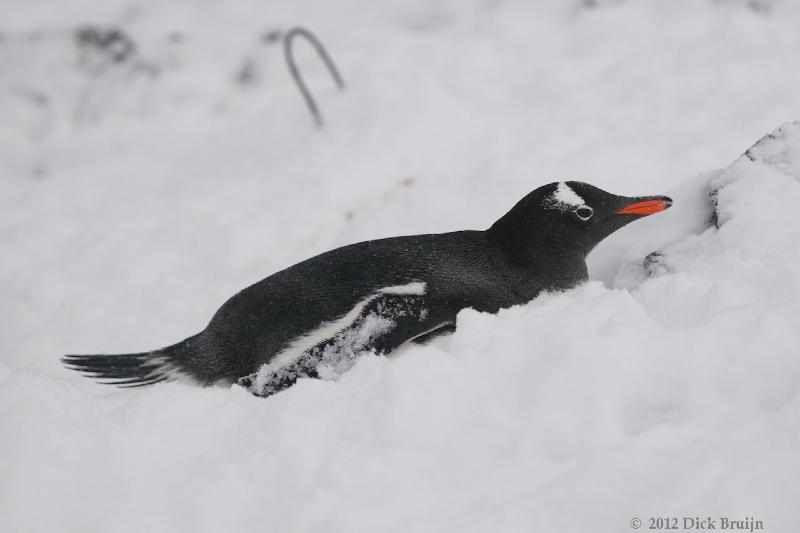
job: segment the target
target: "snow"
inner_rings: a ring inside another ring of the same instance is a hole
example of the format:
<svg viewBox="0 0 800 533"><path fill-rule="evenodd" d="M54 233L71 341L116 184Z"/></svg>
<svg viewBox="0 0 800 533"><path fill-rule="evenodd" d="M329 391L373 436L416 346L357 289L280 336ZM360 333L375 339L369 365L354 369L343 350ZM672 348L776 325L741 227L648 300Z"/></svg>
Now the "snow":
<svg viewBox="0 0 800 533"><path fill-rule="evenodd" d="M394 320L374 313L370 313L365 316L363 321L357 328L337 333L330 344L323 349L320 363L317 368L321 379L335 379L351 368L360 356L366 351L372 340L394 328L396 324Z"/></svg>
<svg viewBox="0 0 800 533"><path fill-rule="evenodd" d="M35 532L395 531L626 532L633 517L710 515L763 520L768 532L794 531L800 485L800 223L800 124L800 69L800 5L790 1L439 1L336 2L240 0L222 3L80 0L66 5L5 0L0 28L0 428L0 530ZM308 380L265 400L238 387L201 389L174 383L133 390L103 387L59 365L64 353L131 353L162 347L198 332L229 295L279 269L336 246L371 238L487 227L532 189L573 176L625 196L668 194L673 208L629 225L602 243L590 256L591 283L492 315L463 311L454 336L386 358L365 355L336 380ZM326 121L318 131L286 71L280 46L269 35L296 25L311 28L329 49L348 87L340 93L309 46L297 41L298 62ZM131 56L116 64L97 47L75 45L74 31L94 22L120 27L135 46Z"/></svg>

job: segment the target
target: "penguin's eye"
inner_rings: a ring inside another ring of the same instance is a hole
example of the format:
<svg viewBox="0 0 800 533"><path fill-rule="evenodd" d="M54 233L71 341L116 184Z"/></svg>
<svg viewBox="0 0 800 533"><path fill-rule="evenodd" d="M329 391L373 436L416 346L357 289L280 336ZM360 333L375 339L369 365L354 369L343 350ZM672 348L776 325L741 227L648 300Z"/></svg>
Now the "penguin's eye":
<svg viewBox="0 0 800 533"><path fill-rule="evenodd" d="M594 211L591 207L583 205L575 209L574 212L575 214L580 220L585 221L589 220L593 215Z"/></svg>

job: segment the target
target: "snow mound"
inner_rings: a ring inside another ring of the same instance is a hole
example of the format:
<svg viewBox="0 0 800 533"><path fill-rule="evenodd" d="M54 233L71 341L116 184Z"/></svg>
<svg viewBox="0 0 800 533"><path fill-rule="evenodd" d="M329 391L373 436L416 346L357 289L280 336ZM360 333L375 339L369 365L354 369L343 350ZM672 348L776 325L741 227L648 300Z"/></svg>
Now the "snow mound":
<svg viewBox="0 0 800 533"><path fill-rule="evenodd" d="M743 155L752 161L760 161L800 180L800 122L793 122L785 125L760 140Z"/></svg>
<svg viewBox="0 0 800 533"><path fill-rule="evenodd" d="M769 240L776 232L776 228L767 226L767 221L778 225L777 234L785 230L780 224L792 226L792 214L791 203L778 204L786 199L782 197L781 187L769 180L780 174L800 181L800 122L791 122L763 137L725 169L707 172L689 180L666 193L675 201L673 208L658 217L651 217L622 229L601 245L589 259L590 268L594 277L618 287L634 287L650 276L674 269L667 256L691 236L699 236L712 227L720 227L739 211L752 229L748 236L773 248L786 242ZM741 178L749 182L736 188L751 188L737 193L737 201L732 201L726 188ZM698 245L685 251L689 255L702 252L699 247L710 245L709 238L697 240ZM761 232L765 235L762 239L754 236ZM771 218L764 218L767 211Z"/></svg>

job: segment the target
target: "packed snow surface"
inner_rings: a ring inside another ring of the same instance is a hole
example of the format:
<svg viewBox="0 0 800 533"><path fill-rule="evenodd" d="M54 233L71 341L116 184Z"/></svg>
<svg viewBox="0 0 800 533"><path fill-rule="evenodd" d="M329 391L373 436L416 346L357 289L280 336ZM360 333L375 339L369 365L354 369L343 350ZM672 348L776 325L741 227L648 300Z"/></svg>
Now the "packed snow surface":
<svg viewBox="0 0 800 533"><path fill-rule="evenodd" d="M800 125L800 4L787 0L564 1L394 0L385 2L80 0L68 3L3 0L0 11L0 532L377 532L628 532L633 518L709 516L760 520L769 532L797 531L800 487ZM668 194L676 201L670 210L631 224L608 239L590 256L591 282L493 315L463 310L454 336L389 358L362 355L339 379L308 380L265 400L238 387L201 389L173 383L132 390L106 388L60 366L60 354L137 352L165 346L198 332L228 296L271 273L333 247L370 238L487 227L529 191L545 183L577 179L628 196ZM279 33L299 24L316 32L336 60L347 85L339 92L309 45L297 41L298 62L323 114L325 128L316 129L284 65Z"/></svg>

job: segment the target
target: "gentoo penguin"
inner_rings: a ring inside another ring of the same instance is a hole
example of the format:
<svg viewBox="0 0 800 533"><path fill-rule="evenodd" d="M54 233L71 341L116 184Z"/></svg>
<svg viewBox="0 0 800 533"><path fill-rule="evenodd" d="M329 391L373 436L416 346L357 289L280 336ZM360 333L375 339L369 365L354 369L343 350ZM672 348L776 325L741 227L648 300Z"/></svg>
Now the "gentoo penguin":
<svg viewBox="0 0 800 533"><path fill-rule="evenodd" d="M357 243L323 253L269 276L233 296L216 312L205 330L177 344L150 352L122 355L68 355L62 359L67 366L110 384L131 387L176 380L203 385L237 383L264 397L289 387L300 377L323 377L362 353L389 354L405 343L423 341L454 330L458 311L467 308L494 313L500 309L528 302L542 292L569 289L588 279L586 256L601 240L633 220L668 209L673 201L665 196L631 197L616 196L586 183L571 181L546 184L527 195L487 230L396 237Z"/></svg>

